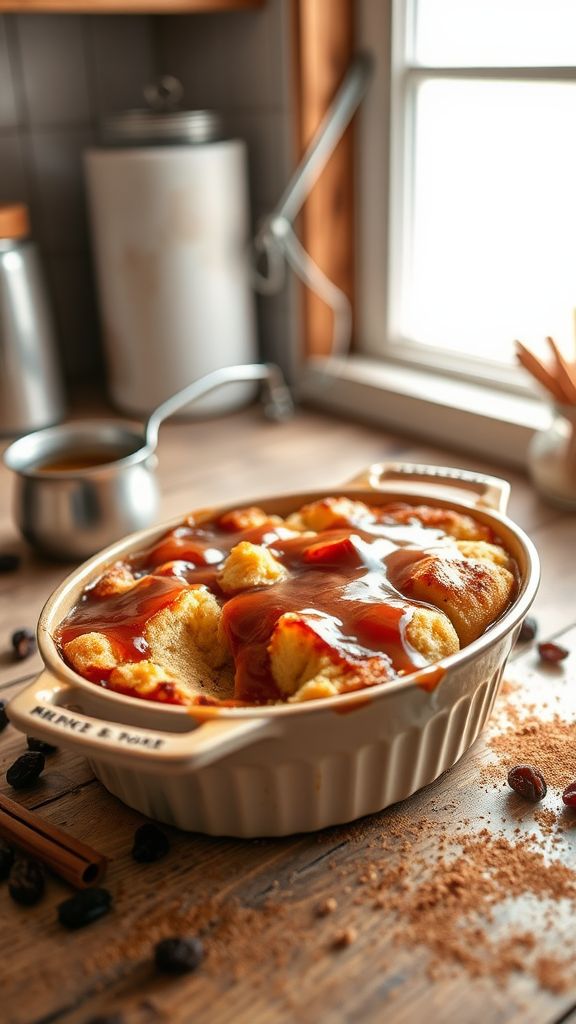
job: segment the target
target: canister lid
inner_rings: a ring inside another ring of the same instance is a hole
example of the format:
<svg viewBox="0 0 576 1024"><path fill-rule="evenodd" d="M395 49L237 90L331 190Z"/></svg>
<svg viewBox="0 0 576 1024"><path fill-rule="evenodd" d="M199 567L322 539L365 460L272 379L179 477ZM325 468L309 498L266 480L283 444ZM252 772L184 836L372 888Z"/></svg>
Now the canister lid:
<svg viewBox="0 0 576 1024"><path fill-rule="evenodd" d="M0 204L0 239L21 239L27 237L30 232L30 226L28 212L28 207L22 203L15 203L11 204Z"/></svg>
<svg viewBox="0 0 576 1024"><path fill-rule="evenodd" d="M213 110L181 110L177 107L182 95L182 86L174 76L164 76L157 81L145 87L144 94L150 108L132 109L105 115L100 124L102 142L107 145L138 145L198 144L214 141L223 137L221 117Z"/></svg>

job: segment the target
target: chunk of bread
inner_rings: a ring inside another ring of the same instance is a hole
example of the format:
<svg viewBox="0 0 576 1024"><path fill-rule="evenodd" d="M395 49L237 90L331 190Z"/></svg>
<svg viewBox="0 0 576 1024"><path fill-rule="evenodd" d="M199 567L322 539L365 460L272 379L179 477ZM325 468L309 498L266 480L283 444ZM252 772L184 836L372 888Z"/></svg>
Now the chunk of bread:
<svg viewBox="0 0 576 1024"><path fill-rule="evenodd" d="M354 501L346 497L328 497L304 506L297 512L289 516L286 521L288 527L300 531L305 530L322 531L334 528L360 524L363 521L373 521L374 515L367 505L359 501Z"/></svg>
<svg viewBox="0 0 576 1024"><path fill-rule="evenodd" d="M467 541L485 541L492 542L494 538L492 530L468 515L453 510L423 505L411 507L394 509L389 512L390 517L397 522L408 523L412 521L416 521L424 526L439 529L458 540Z"/></svg>
<svg viewBox="0 0 576 1024"><path fill-rule="evenodd" d="M127 691L134 695L145 699L151 697L162 702L185 704L191 703L192 697L189 690L176 679L163 667L149 660L143 660L138 662L125 663L117 667L111 672L108 682L109 688L119 691Z"/></svg>
<svg viewBox="0 0 576 1024"><path fill-rule="evenodd" d="M277 620L268 649L272 675L277 686L282 695L292 701L315 699L376 684L392 677L393 673L386 659L377 655L357 661L347 659L323 640L314 629L312 623L297 613L286 613Z"/></svg>
<svg viewBox="0 0 576 1024"><path fill-rule="evenodd" d="M469 644L480 636L492 622L500 616L512 599L515 586L515 578L509 570L490 561L461 558L440 558L430 555L414 563L396 584L405 596L430 604L442 610L452 622L462 646Z"/></svg>
<svg viewBox="0 0 576 1024"><path fill-rule="evenodd" d="M232 548L217 579L222 590L226 593L235 593L252 587L273 585L287 576L287 571L266 547L243 541Z"/></svg>
<svg viewBox="0 0 576 1024"><path fill-rule="evenodd" d="M227 513L220 517L218 524L222 529L229 530L233 532L239 532L257 528L269 523L271 527L275 525L280 525L284 522L281 517L264 512L261 508L254 506L244 508L235 509Z"/></svg>
<svg viewBox="0 0 576 1024"><path fill-rule="evenodd" d="M97 581L91 589L91 593L98 598L105 598L115 596L126 592L132 589L137 582L129 568L122 563L118 563L106 571Z"/></svg>
<svg viewBox="0 0 576 1024"><path fill-rule="evenodd" d="M510 569L513 564L513 560L507 551L499 545L480 540L476 541L459 540L455 543L458 549L464 557L474 559L491 562L497 565Z"/></svg>
<svg viewBox="0 0 576 1024"><path fill-rule="evenodd" d="M66 659L80 675L92 677L100 672L108 672L119 663L110 640L102 633L83 633L64 645L64 652Z"/></svg>
<svg viewBox="0 0 576 1024"><path fill-rule="evenodd" d="M231 697L233 690L233 676L230 656L221 624L221 609L216 598L204 585L182 591L174 601L151 617L145 626L144 635L150 650L151 660L183 683L190 693L224 699Z"/></svg>
<svg viewBox="0 0 576 1024"><path fill-rule="evenodd" d="M460 648L458 635L449 618L441 611L425 607L415 607L406 628L405 634L408 642L428 663L432 664L447 656L457 652Z"/></svg>

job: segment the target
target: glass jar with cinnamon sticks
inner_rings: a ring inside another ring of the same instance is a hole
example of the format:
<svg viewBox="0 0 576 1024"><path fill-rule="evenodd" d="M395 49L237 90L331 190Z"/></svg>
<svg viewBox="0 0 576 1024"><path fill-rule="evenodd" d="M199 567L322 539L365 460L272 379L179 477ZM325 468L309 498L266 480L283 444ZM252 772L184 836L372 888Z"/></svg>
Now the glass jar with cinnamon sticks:
<svg viewBox="0 0 576 1024"><path fill-rule="evenodd" d="M521 343L517 342L517 358L521 364L542 387L551 401L551 422L547 429L536 433L531 440L528 452L528 468L535 486L543 497L560 507L576 509L576 362L568 362L552 338L546 338L552 358L549 364L542 361Z"/></svg>

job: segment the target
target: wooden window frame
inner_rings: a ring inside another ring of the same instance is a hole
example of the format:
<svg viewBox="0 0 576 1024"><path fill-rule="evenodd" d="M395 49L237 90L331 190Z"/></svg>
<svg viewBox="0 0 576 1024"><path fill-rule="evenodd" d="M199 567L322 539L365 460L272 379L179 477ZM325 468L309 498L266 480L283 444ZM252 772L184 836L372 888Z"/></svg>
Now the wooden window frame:
<svg viewBox="0 0 576 1024"><path fill-rule="evenodd" d="M295 107L298 155L302 154L325 113L352 59L355 42L354 0L294 0ZM350 125L313 189L303 209L299 225L299 233L305 248L330 279L347 294L354 310L355 282L354 135L354 128ZM319 297L305 289L303 303L304 356L308 357L330 355L334 314Z"/></svg>

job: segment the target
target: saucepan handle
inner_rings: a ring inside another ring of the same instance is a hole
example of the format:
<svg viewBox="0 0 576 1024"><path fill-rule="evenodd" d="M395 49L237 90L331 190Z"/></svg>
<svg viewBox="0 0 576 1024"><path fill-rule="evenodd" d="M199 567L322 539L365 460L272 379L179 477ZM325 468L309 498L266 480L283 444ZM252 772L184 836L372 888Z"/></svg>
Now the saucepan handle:
<svg viewBox="0 0 576 1024"><path fill-rule="evenodd" d="M200 723L190 718L190 731L177 733L125 725L92 717L73 709L75 693L72 689L46 671L10 701L8 715L11 722L24 733L73 750L86 757L117 763L121 762L163 772L202 768L255 741L273 734L275 727L270 719L254 717L228 719L216 717Z"/></svg>
<svg viewBox="0 0 576 1024"><path fill-rule="evenodd" d="M510 493L510 486L508 482L498 477L460 469L396 461L387 461L371 465L347 483L349 487L369 489L381 492L397 490L393 485L402 482L407 484L422 483L433 485L435 489L442 486L469 492L475 496L475 500L466 502L478 508L487 508L505 515Z"/></svg>

